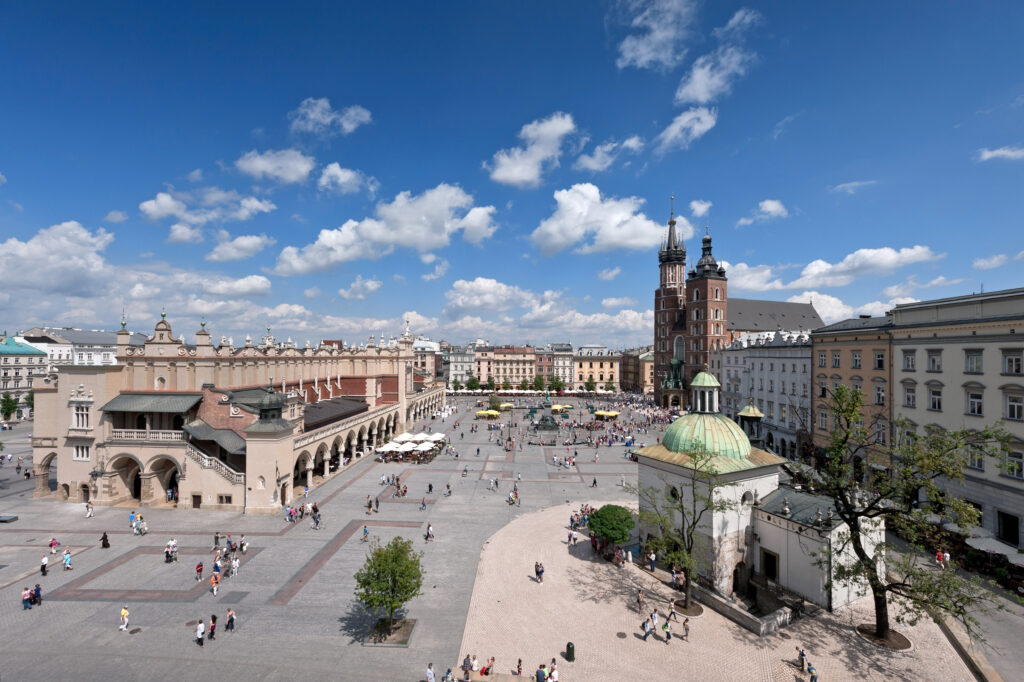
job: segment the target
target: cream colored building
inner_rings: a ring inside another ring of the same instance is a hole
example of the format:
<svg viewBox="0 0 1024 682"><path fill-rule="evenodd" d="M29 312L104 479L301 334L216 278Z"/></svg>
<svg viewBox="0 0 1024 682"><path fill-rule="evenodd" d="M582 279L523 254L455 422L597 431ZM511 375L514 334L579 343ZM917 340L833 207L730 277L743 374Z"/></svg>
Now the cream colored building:
<svg viewBox="0 0 1024 682"><path fill-rule="evenodd" d="M611 385L611 390L617 393L620 389L620 366L621 358L620 353L599 345L585 344L576 349L573 357L574 369L572 388L577 391L584 391L588 380L594 380L597 391L605 391L607 385Z"/></svg>
<svg viewBox="0 0 1024 682"><path fill-rule="evenodd" d="M982 527L1013 547L1024 547L1021 524L1024 519L1024 288L898 305L892 312L893 373L895 418L906 419L913 431L932 425L951 430L978 428L1000 422L1011 436L1011 452L1008 458L998 461L980 456L973 458L962 483L945 483L947 489L976 506L982 512Z"/></svg>
<svg viewBox="0 0 1024 682"><path fill-rule="evenodd" d="M143 346L132 346L128 330L118 332L116 365L63 367L36 386L36 420L32 444L37 496L55 496L66 500L109 505L130 502L143 506L167 503L176 492L179 506L271 512L291 502L306 485L313 487L350 461L444 405L444 387L415 391L413 340L408 331L395 345L354 347L286 347L220 344L215 346L205 328L197 331L194 346L175 336L167 319L161 319ZM56 490L50 490L51 468L56 467Z"/></svg>

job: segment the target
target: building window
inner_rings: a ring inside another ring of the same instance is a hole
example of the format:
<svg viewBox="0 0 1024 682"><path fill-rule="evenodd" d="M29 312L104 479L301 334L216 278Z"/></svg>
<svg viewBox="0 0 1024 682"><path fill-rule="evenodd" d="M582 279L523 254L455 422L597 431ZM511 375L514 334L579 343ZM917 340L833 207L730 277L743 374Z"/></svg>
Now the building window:
<svg viewBox="0 0 1024 682"><path fill-rule="evenodd" d="M840 368L840 352L832 352L832 368Z"/></svg>
<svg viewBox="0 0 1024 682"><path fill-rule="evenodd" d="M887 423L883 420L879 420L875 425L875 442L879 444L886 444L887 440Z"/></svg>
<svg viewBox="0 0 1024 682"><path fill-rule="evenodd" d="M84 429L90 428L89 423L89 408L85 405L76 405L74 408L74 414L75 428Z"/></svg>
<svg viewBox="0 0 1024 682"><path fill-rule="evenodd" d="M90 446L86 445L74 445L73 459L77 461L88 461L90 458Z"/></svg>
<svg viewBox="0 0 1024 682"><path fill-rule="evenodd" d="M912 386L904 386L904 406L912 408L916 407L916 387Z"/></svg>
<svg viewBox="0 0 1024 682"><path fill-rule="evenodd" d="M1024 396L1018 395L1008 395L1006 398L1006 419L1016 421L1020 421L1024 420Z"/></svg>
<svg viewBox="0 0 1024 682"><path fill-rule="evenodd" d="M982 350L967 350L965 353L965 373L974 374L979 374L983 372L982 355Z"/></svg>
<svg viewBox="0 0 1024 682"><path fill-rule="evenodd" d="M1020 376L1022 373L1022 356L1024 356L1024 351L1019 350L1003 351L1003 374Z"/></svg>
<svg viewBox="0 0 1024 682"><path fill-rule="evenodd" d="M823 408L819 408L818 415L818 428L821 430L827 430L828 413L826 408L822 407Z"/></svg>
<svg viewBox="0 0 1024 682"><path fill-rule="evenodd" d="M1018 479L1024 479L1024 454L1017 452L1012 452L1007 454L1006 471L1007 476Z"/></svg>
<svg viewBox="0 0 1024 682"><path fill-rule="evenodd" d="M941 372L942 370L941 350L931 350L927 352L927 371L932 372Z"/></svg>
<svg viewBox="0 0 1024 682"><path fill-rule="evenodd" d="M768 392L774 392L774 381L773 379L769 379L769 383Z"/></svg>
<svg viewBox="0 0 1024 682"><path fill-rule="evenodd" d="M905 350L903 353L903 371L915 371L916 367L916 351L912 350Z"/></svg>
<svg viewBox="0 0 1024 682"><path fill-rule="evenodd" d="M861 369L861 351L851 351L851 365L852 369Z"/></svg>
<svg viewBox="0 0 1024 682"><path fill-rule="evenodd" d="M779 409L779 416L780 422L785 422L787 415L787 406L784 404L780 404Z"/></svg>
<svg viewBox="0 0 1024 682"><path fill-rule="evenodd" d="M826 367L826 353L823 351L819 351L818 356L818 367Z"/></svg>
<svg viewBox="0 0 1024 682"><path fill-rule="evenodd" d="M885 370L885 351L876 351L874 354L874 370Z"/></svg>
<svg viewBox="0 0 1024 682"><path fill-rule="evenodd" d="M939 388L931 388L929 391L929 410L936 411L942 411L942 390Z"/></svg>
<svg viewBox="0 0 1024 682"><path fill-rule="evenodd" d="M232 495L218 495L218 504L228 505L232 504Z"/></svg>
<svg viewBox="0 0 1024 682"><path fill-rule="evenodd" d="M720 290L719 288L715 288L714 293L715 291L715 300L720 300Z"/></svg>
<svg viewBox="0 0 1024 682"><path fill-rule="evenodd" d="M819 398L823 398L827 397L827 387L825 379L819 379Z"/></svg>
<svg viewBox="0 0 1024 682"><path fill-rule="evenodd" d="M876 384L874 388L874 405L885 406L885 386L881 384Z"/></svg>
<svg viewBox="0 0 1024 682"><path fill-rule="evenodd" d="M982 392L972 391L967 392L967 414L974 416L983 416L983 396Z"/></svg>
<svg viewBox="0 0 1024 682"><path fill-rule="evenodd" d="M980 448L973 446L969 446L967 452L968 459L967 466L972 469L983 471L984 469L984 453Z"/></svg>

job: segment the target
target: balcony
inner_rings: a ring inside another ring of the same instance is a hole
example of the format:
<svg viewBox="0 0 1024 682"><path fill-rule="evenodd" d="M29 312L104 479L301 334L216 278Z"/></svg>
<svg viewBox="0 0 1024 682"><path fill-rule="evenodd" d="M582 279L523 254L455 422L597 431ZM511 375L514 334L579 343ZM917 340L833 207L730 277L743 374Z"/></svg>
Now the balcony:
<svg viewBox="0 0 1024 682"><path fill-rule="evenodd" d="M184 442L184 432L180 430L155 430L133 429L112 429L108 441L115 441L140 442Z"/></svg>
<svg viewBox="0 0 1024 682"><path fill-rule="evenodd" d="M93 429L90 427L77 427L73 426L68 428L67 438L93 438Z"/></svg>

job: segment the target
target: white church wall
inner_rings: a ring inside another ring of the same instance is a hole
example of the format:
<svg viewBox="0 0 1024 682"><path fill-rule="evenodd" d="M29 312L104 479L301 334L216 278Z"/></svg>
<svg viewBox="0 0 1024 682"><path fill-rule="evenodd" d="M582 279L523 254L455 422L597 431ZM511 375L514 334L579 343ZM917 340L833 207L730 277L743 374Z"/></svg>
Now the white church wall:
<svg viewBox="0 0 1024 682"><path fill-rule="evenodd" d="M827 571L816 566L814 554L827 547L828 537L819 535L818 531L778 517L758 512L754 531L758 537L752 551L755 571L763 576L762 549L778 555L778 582L786 589L820 606L828 607L826 577Z"/></svg>

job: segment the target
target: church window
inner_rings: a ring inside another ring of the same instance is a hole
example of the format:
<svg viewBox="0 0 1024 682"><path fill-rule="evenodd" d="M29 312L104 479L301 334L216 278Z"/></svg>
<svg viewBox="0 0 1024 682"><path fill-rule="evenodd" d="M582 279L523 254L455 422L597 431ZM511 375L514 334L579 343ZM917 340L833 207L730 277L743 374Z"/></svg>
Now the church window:
<svg viewBox="0 0 1024 682"><path fill-rule="evenodd" d="M720 300L720 290L719 288L715 288L715 300Z"/></svg>
<svg viewBox="0 0 1024 682"><path fill-rule="evenodd" d="M693 300L695 301L699 301L700 299L700 293L699 289L694 291Z"/></svg>

